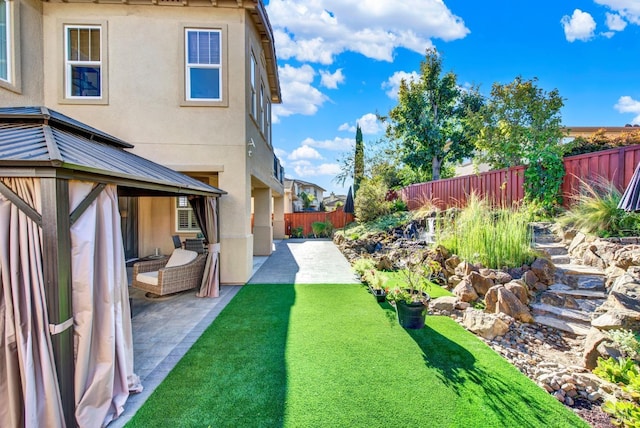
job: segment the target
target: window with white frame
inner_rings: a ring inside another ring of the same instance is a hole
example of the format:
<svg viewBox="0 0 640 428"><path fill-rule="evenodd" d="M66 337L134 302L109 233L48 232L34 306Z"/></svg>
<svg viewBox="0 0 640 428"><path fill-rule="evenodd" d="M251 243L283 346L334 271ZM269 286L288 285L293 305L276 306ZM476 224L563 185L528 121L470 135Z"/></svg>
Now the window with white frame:
<svg viewBox="0 0 640 428"><path fill-rule="evenodd" d="M176 231L181 232L199 232L200 230L193 210L186 196L181 196L176 198Z"/></svg>
<svg viewBox="0 0 640 428"><path fill-rule="evenodd" d="M251 101L251 113L254 118L257 119L257 111L258 107L256 86L257 70L257 64L255 56L253 52L251 52L250 59L250 79Z"/></svg>
<svg viewBox="0 0 640 428"><path fill-rule="evenodd" d="M271 102L267 97L266 101L265 114L265 137L268 143L271 144Z"/></svg>
<svg viewBox="0 0 640 428"><path fill-rule="evenodd" d="M10 6L8 1L4 0L0 0L0 79L6 82L10 82L11 78L10 74L11 66L10 62L11 58L10 33L11 30L10 25Z"/></svg>
<svg viewBox="0 0 640 428"><path fill-rule="evenodd" d="M203 29L194 29L186 28L185 35L186 97L187 101L221 101L223 96L222 91L222 35L221 30Z"/></svg>
<svg viewBox="0 0 640 428"><path fill-rule="evenodd" d="M103 95L103 72L102 33L101 26L91 25L65 25L65 98L92 99L101 99Z"/></svg>
<svg viewBox="0 0 640 428"><path fill-rule="evenodd" d="M265 89L264 84L261 80L260 91L259 103L260 109L260 129L264 135L265 129L265 123L266 125L265 116L266 112L265 103Z"/></svg>

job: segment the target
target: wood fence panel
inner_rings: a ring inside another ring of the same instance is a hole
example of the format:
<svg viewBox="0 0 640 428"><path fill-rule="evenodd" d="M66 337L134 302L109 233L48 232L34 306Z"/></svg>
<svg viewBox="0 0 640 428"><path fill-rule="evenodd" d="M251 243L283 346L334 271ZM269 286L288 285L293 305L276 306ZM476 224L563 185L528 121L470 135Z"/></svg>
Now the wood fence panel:
<svg viewBox="0 0 640 428"><path fill-rule="evenodd" d="M411 185L402 189L399 193L411 210L417 209L427 201L432 200L439 208L460 207L466 205L468 195L473 192L491 202L495 206L512 205L524 199L524 177L525 165L511 168L491 171L465 176ZM622 192L626 188L640 159L640 144L568 157L564 159L565 174L561 188L565 206L570 205L573 196L580 192L581 181L591 181L604 179L614 183Z"/></svg>
<svg viewBox="0 0 640 428"><path fill-rule="evenodd" d="M287 235L291 235L293 229L301 226L303 229L303 236L307 236L312 234L312 224L315 222L331 222L334 229L339 229L354 221L354 215L350 213L344 213L341 207L331 212L307 212L285 213L285 232Z"/></svg>

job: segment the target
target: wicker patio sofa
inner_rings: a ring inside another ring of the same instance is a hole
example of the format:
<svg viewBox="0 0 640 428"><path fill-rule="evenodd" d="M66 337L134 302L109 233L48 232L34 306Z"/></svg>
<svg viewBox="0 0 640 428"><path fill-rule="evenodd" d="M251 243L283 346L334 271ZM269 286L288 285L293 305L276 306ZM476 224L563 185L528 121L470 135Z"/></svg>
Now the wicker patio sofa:
<svg viewBox="0 0 640 428"><path fill-rule="evenodd" d="M199 254L193 251L179 249L175 249L172 255L169 259L154 260L135 263L133 269L132 287L136 288L161 296L195 288L200 286L203 276L207 254Z"/></svg>

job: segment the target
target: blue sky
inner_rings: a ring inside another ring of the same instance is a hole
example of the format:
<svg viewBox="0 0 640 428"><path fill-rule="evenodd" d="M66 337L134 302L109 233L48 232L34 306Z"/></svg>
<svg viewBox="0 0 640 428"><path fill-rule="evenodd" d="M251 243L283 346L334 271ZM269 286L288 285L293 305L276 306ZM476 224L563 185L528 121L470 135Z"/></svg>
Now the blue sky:
<svg viewBox="0 0 640 428"><path fill-rule="evenodd" d="M565 101L562 115L565 126L622 126L629 123L640 124L640 0L354 0L267 0L267 11L274 31L283 103L273 107L273 141L276 153L285 167L286 176L316 183L330 192L346 194L347 189L332 181L339 170L338 158L353 150L356 122L363 128L365 146L384 136L384 128L375 119L375 113L385 114L396 105L397 87L401 78L409 78L416 72L427 48L434 47L442 54L444 70L456 72L460 84L475 84L485 96L494 82L509 83L519 74L527 79L537 77L541 88L547 91L557 88Z"/></svg>

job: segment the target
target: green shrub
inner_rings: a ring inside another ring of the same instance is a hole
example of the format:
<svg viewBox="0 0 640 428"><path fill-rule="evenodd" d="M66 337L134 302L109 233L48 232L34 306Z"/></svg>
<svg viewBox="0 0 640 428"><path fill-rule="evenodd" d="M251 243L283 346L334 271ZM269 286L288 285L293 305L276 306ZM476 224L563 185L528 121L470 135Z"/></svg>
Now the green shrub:
<svg viewBox="0 0 640 428"><path fill-rule="evenodd" d="M406 203L401 199L400 200L399 198L392 201L391 202L391 207L390 205L391 212L397 212L408 211L408 207Z"/></svg>
<svg viewBox="0 0 640 428"><path fill-rule="evenodd" d="M385 184L379 179L367 179L362 181L354 201L355 216L358 222L369 222L378 218L391 212L391 202L386 201L386 195L388 190Z"/></svg>
<svg viewBox="0 0 640 428"><path fill-rule="evenodd" d="M640 350L640 343L635 333L632 330L618 329L609 332L613 341L618 345L621 352L626 356L632 358L637 358L639 354Z"/></svg>
<svg viewBox="0 0 640 428"><path fill-rule="evenodd" d="M365 272L371 270L375 269L375 263L372 259L368 258L360 258L355 261L352 267L357 274L361 277L363 277Z"/></svg>
<svg viewBox="0 0 640 428"><path fill-rule="evenodd" d="M470 263L480 263L484 266L491 268L518 267L533 261L535 254L530 247L532 236L529 224L530 218L528 213L519 209L503 209L493 210L486 201L473 194L468 199L466 207L459 212L452 210L441 214L438 218L436 242Z"/></svg>
<svg viewBox="0 0 640 428"><path fill-rule="evenodd" d="M619 426L622 425L629 428L640 428L640 406L634 403L625 401L606 401L601 409L608 413L615 419L614 424Z"/></svg>
<svg viewBox="0 0 640 428"><path fill-rule="evenodd" d="M636 235L640 230L640 215L633 213L628 213L617 208L623 194L612 183L605 180L598 180L592 183L581 181L581 193L575 197L575 204L564 214L558 218L558 223L565 227L571 227L587 234L595 234L601 237L620 236L629 236Z"/></svg>
<svg viewBox="0 0 640 428"><path fill-rule="evenodd" d="M630 373L636 376L638 375L638 367L632 359L626 357L616 358L611 357L607 359L600 357L599 356L597 366L592 372L601 378L613 383L628 385L630 382Z"/></svg>
<svg viewBox="0 0 640 428"><path fill-rule="evenodd" d="M333 224L329 221L324 222L316 222L312 223L312 230L315 237L330 237L333 231Z"/></svg>
<svg viewBox="0 0 640 428"><path fill-rule="evenodd" d="M373 289L383 289L385 283L387 278L379 272L374 269L370 269L365 271L362 277L365 282Z"/></svg>
<svg viewBox="0 0 640 428"><path fill-rule="evenodd" d="M301 226L297 226L299 227L292 228L291 233L291 237L296 238L302 238L303 236L303 227Z"/></svg>

